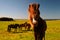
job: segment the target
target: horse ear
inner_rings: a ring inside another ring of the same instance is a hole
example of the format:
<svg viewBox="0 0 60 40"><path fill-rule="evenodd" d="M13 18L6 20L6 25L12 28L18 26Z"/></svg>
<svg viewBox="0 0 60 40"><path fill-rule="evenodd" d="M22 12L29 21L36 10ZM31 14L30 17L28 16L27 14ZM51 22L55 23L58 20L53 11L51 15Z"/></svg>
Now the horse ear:
<svg viewBox="0 0 60 40"><path fill-rule="evenodd" d="M38 4L38 9L40 6L40 4Z"/></svg>
<svg viewBox="0 0 60 40"><path fill-rule="evenodd" d="M36 9L39 9L40 5L41 4L36 4Z"/></svg>
<svg viewBox="0 0 60 40"><path fill-rule="evenodd" d="M30 3L29 5L29 9L31 7Z"/></svg>
<svg viewBox="0 0 60 40"><path fill-rule="evenodd" d="M30 9L31 5L29 3L28 11L30 11Z"/></svg>

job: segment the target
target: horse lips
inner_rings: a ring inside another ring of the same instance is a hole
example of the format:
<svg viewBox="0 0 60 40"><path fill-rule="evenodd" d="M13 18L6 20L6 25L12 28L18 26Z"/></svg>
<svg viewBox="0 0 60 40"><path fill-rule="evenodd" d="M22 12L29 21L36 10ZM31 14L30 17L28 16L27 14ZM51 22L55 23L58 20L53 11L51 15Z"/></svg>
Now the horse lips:
<svg viewBox="0 0 60 40"><path fill-rule="evenodd" d="M33 17L33 24L36 24L37 22Z"/></svg>

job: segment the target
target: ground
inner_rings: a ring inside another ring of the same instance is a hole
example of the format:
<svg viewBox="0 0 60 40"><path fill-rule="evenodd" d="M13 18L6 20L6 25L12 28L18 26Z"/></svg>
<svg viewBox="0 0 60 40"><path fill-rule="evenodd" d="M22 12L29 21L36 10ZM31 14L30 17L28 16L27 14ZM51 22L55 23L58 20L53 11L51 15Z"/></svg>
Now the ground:
<svg viewBox="0 0 60 40"><path fill-rule="evenodd" d="M0 40L34 40L34 34L33 30L31 31L25 31L19 32L19 31L14 33L14 32L9 33L8 31L7 33L7 28L9 24L15 24L15 23L19 24L23 23L27 21L28 23L28 20L17 20L13 21L0 21ZM53 20L51 21L46 21L47 25L46 38L46 40L60 40L60 20Z"/></svg>

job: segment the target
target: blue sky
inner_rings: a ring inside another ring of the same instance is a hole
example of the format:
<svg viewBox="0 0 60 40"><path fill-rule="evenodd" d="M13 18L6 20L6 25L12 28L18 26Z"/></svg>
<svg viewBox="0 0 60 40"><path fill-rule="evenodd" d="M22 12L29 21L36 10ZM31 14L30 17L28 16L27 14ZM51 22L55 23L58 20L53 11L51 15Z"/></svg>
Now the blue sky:
<svg viewBox="0 0 60 40"><path fill-rule="evenodd" d="M10 17L16 19L27 19L28 17L28 7L30 3L36 2L40 4L40 8L38 9L40 9L40 13L41 15L40 16L44 19L60 19L60 0L0 0L0 17Z"/></svg>

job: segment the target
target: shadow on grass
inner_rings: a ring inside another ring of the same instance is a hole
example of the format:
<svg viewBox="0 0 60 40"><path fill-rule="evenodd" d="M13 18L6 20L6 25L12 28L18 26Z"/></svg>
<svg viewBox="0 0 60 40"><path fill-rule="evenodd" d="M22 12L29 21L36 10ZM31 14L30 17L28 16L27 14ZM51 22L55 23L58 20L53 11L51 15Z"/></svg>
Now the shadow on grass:
<svg viewBox="0 0 60 40"><path fill-rule="evenodd" d="M8 33L15 33L13 34L20 33L25 33L33 31L34 30L23 30L19 32L12 31Z"/></svg>

